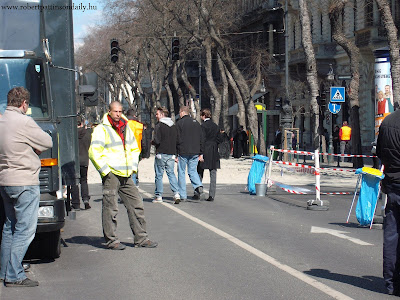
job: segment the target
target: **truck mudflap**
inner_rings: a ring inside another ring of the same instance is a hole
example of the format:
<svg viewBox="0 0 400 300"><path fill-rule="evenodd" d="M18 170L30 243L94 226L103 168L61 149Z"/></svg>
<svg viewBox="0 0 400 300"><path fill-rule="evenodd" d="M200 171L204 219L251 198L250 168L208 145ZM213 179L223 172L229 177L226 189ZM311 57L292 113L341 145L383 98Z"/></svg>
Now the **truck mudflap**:
<svg viewBox="0 0 400 300"><path fill-rule="evenodd" d="M36 233L48 232L52 232L57 231L64 227L65 221L65 206L64 199L58 199L54 197L55 199L44 199L43 194L42 193L39 207L38 220ZM52 198L53 196L49 195L48 198Z"/></svg>

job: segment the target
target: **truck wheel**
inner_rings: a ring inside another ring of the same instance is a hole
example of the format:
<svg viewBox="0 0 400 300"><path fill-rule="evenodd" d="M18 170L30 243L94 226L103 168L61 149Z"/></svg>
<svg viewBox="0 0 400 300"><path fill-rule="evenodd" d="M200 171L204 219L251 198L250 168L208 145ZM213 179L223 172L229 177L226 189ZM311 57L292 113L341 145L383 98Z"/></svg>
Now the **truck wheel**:
<svg viewBox="0 0 400 300"><path fill-rule="evenodd" d="M44 233L46 234L43 245L45 246L44 250L44 256L47 258L53 258L51 259L59 258L61 253L61 237L60 230L56 230L58 231Z"/></svg>

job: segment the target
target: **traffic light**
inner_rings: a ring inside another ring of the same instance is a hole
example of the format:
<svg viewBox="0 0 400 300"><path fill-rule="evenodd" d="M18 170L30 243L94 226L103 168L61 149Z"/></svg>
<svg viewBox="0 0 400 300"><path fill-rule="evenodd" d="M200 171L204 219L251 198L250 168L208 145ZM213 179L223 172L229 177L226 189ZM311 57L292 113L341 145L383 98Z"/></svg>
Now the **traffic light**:
<svg viewBox="0 0 400 300"><path fill-rule="evenodd" d="M173 36L171 46L172 60L175 61L179 60L179 54L180 48L179 50L180 44L179 38Z"/></svg>
<svg viewBox="0 0 400 300"><path fill-rule="evenodd" d="M119 46L118 40L116 39L112 39L110 43L111 49L111 54L110 59L111 57L111 62L115 63L117 62L119 57L118 58L118 53L120 49Z"/></svg>
<svg viewBox="0 0 400 300"><path fill-rule="evenodd" d="M82 74L83 78L82 77L82 82L83 84L78 86L78 89L79 95L83 97L85 107L86 106L97 106L98 104L98 76L95 72L92 72L88 73Z"/></svg>

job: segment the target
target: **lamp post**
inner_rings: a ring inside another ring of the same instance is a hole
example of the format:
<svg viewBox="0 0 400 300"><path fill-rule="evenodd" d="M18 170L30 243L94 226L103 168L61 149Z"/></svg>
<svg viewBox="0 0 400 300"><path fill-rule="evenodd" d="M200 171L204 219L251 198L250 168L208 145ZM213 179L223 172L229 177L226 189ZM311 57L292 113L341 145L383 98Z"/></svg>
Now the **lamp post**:
<svg viewBox="0 0 400 300"><path fill-rule="evenodd" d="M330 113L330 121L331 123L329 127L330 128L329 133L329 148L328 153L332 154L333 152L333 132L334 124L333 119L333 115L334 114ZM332 64L329 64L329 70L327 76L327 80L329 83L330 88L333 84L335 76L333 69ZM328 161L331 162L333 161L333 156L329 156ZM328 101L328 105L329 105L331 96Z"/></svg>

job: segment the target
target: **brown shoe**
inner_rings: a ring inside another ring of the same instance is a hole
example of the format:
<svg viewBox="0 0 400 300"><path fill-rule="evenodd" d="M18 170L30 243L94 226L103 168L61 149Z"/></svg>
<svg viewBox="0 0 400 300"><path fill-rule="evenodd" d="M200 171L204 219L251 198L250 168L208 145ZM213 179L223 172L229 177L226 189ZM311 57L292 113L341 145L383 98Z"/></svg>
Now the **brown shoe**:
<svg viewBox="0 0 400 300"><path fill-rule="evenodd" d="M125 245L121 243L118 243L110 247L108 247L108 249L115 250L123 250L127 247Z"/></svg>
<svg viewBox="0 0 400 300"><path fill-rule="evenodd" d="M135 247L151 248L154 248L158 246L158 243L157 242L153 242L149 240L147 240L141 244L135 244Z"/></svg>

